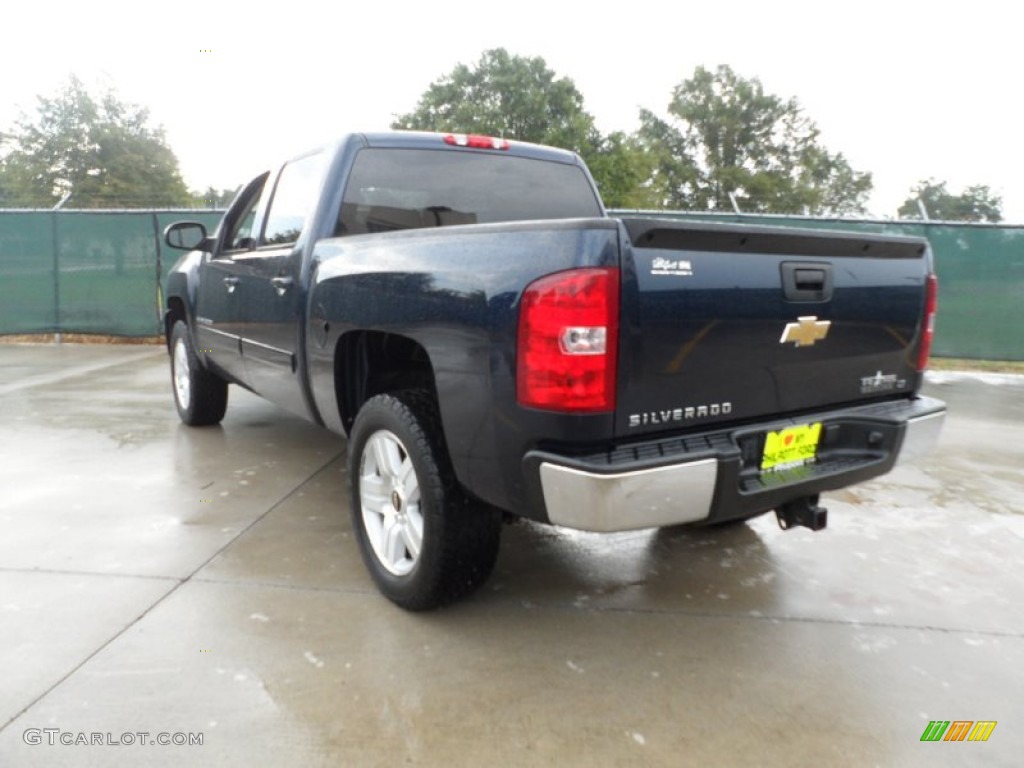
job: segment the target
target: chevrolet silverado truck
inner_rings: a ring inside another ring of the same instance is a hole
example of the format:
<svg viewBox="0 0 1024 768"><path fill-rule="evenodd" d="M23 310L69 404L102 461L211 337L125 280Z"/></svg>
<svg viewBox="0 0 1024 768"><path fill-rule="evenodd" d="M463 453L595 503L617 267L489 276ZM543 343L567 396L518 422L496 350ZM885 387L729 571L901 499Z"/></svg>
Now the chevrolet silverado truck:
<svg viewBox="0 0 1024 768"><path fill-rule="evenodd" d="M825 527L819 494L873 478L933 448L945 417L944 403L918 394L933 335L937 287L929 244L923 239L608 216L583 161L572 152L490 137L397 132L353 135L267 170L243 186L213 234L187 220L167 227L165 243L186 251L166 279L166 333L176 411L187 425L213 425L224 418L230 384L239 385L347 438L352 525L365 564L382 593L408 610L429 609L466 595L487 578L495 562L503 518L508 515L594 532L737 522L774 509L782 526Z"/></svg>

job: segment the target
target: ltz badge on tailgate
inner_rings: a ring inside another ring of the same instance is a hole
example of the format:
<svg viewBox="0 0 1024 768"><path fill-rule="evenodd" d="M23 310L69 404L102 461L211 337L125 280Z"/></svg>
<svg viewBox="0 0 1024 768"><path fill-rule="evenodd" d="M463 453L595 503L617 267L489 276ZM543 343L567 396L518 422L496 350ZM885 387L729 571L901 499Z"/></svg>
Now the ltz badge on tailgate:
<svg viewBox="0 0 1024 768"><path fill-rule="evenodd" d="M794 343L797 347L812 346L818 341L825 339L831 326L831 321L819 321L816 316L803 316L797 318L797 322L787 324L780 339L780 343Z"/></svg>
<svg viewBox="0 0 1024 768"><path fill-rule="evenodd" d="M682 259L676 260L668 259L661 257L655 257L651 263L650 274L658 276L693 276L693 271L692 262Z"/></svg>

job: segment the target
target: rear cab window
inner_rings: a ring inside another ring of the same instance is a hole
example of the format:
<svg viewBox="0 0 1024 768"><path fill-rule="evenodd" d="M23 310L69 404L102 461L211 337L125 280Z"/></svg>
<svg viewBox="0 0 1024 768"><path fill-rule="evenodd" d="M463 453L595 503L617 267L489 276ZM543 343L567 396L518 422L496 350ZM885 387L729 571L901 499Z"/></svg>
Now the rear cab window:
<svg viewBox="0 0 1024 768"><path fill-rule="evenodd" d="M602 209L589 180L582 168L575 164L500 154L426 149L365 148L357 154L345 191L335 235L352 235L418 228L527 220L601 217Z"/></svg>

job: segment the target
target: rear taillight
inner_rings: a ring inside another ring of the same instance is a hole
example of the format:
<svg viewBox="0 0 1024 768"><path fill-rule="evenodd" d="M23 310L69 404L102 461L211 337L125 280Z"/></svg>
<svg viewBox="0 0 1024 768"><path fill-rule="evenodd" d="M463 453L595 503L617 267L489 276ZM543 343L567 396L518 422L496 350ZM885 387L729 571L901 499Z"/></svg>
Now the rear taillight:
<svg viewBox="0 0 1024 768"><path fill-rule="evenodd" d="M517 401L524 406L554 411L583 413L613 411L615 407L618 333L619 271L614 268L584 268L549 275L530 284L523 293L520 309L517 345Z"/></svg>
<svg viewBox="0 0 1024 768"><path fill-rule="evenodd" d="M934 334L937 305L938 283L936 274L932 273L926 278L926 287L925 310L922 328L922 334L917 363L917 370L922 373L926 368L929 361Z"/></svg>
<svg viewBox="0 0 1024 768"><path fill-rule="evenodd" d="M450 145L462 147L485 149L508 150L511 144L505 139L473 134L448 134L443 137L444 142Z"/></svg>

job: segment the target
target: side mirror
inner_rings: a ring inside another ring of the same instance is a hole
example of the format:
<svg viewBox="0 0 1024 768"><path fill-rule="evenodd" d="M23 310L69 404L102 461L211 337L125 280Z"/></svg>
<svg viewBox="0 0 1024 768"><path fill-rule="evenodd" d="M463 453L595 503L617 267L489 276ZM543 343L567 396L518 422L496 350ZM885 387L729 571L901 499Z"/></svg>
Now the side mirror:
<svg viewBox="0 0 1024 768"><path fill-rule="evenodd" d="M164 229L164 239L167 245L173 248L183 250L194 250L200 246L207 237L206 227L201 223L192 221L180 221L172 224Z"/></svg>

